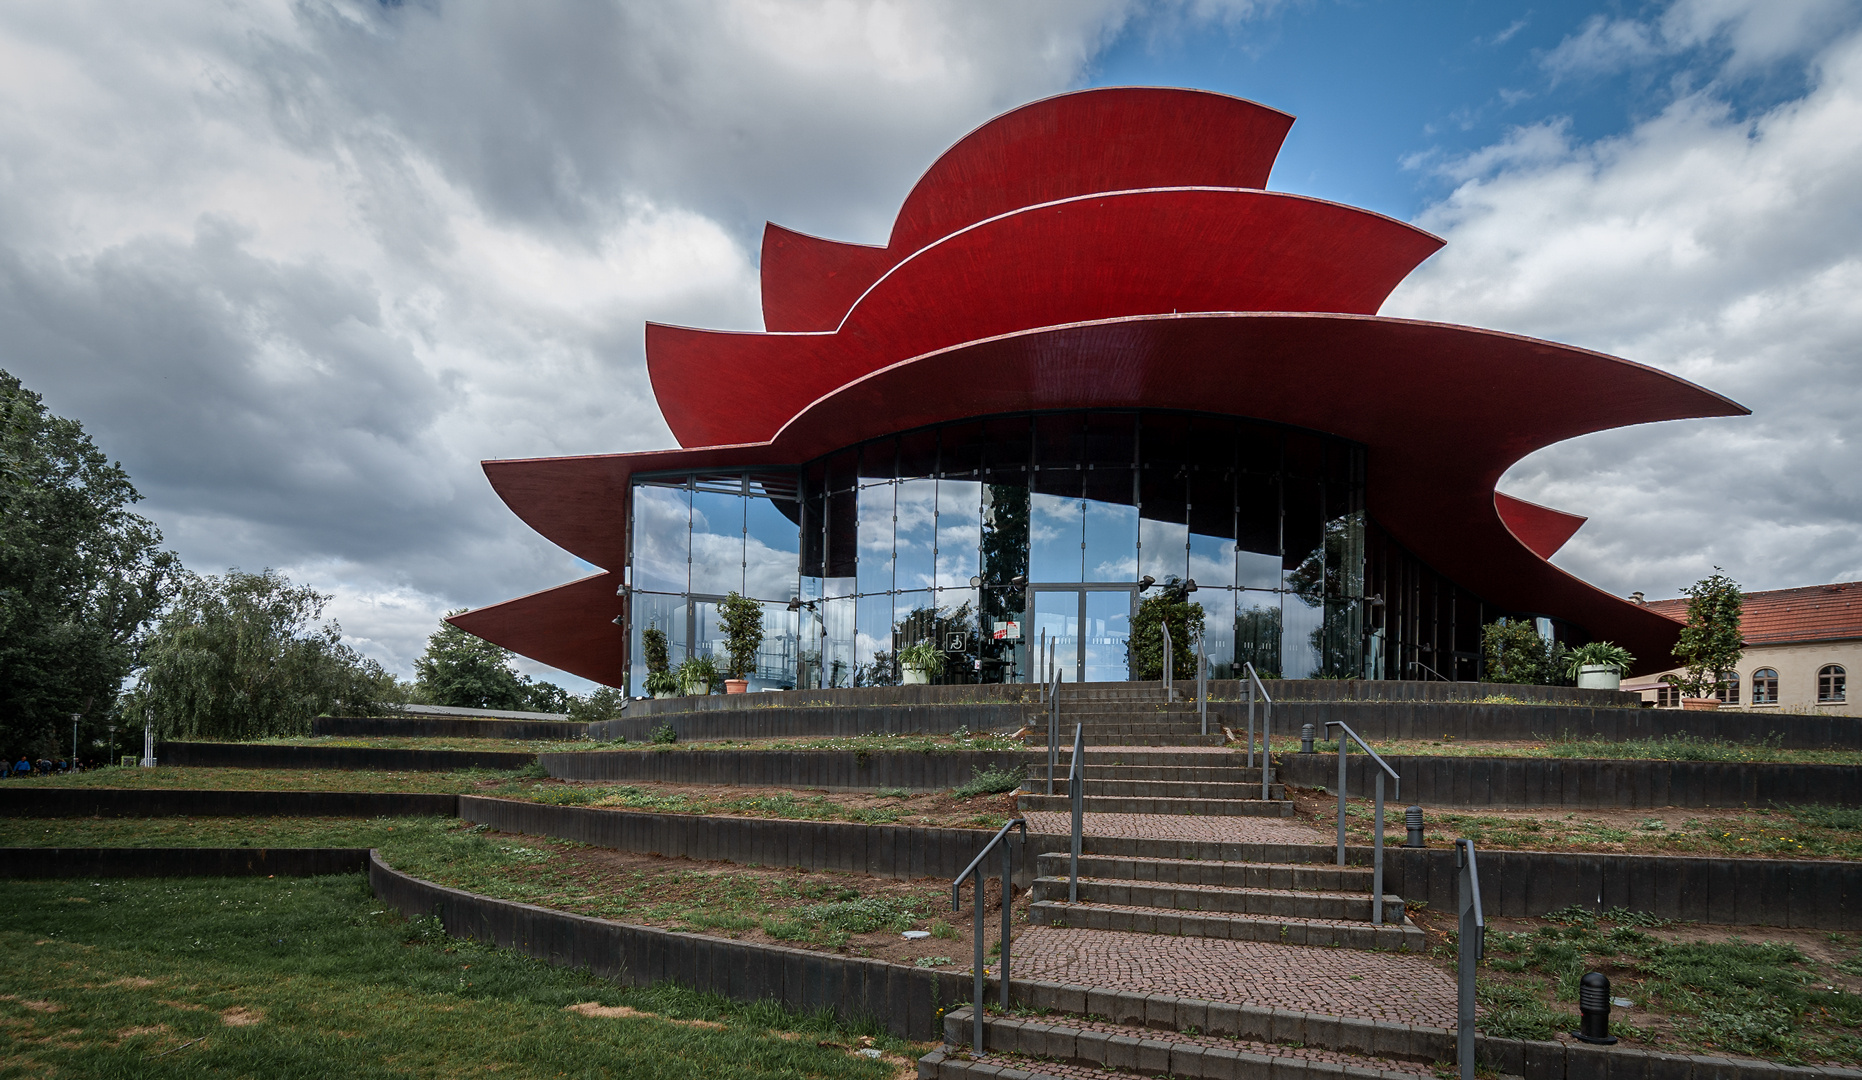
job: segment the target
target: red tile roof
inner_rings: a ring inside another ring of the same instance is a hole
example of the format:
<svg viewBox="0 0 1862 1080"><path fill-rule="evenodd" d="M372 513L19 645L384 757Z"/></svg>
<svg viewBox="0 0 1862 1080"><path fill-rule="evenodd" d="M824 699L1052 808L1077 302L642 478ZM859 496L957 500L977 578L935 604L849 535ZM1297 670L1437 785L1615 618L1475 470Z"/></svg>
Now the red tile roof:
<svg viewBox="0 0 1862 1080"><path fill-rule="evenodd" d="M1862 581L1745 593L1742 625L1746 642L1750 645L1782 644L1862 638ZM1648 601L1645 608L1678 621L1685 621L1687 599Z"/></svg>

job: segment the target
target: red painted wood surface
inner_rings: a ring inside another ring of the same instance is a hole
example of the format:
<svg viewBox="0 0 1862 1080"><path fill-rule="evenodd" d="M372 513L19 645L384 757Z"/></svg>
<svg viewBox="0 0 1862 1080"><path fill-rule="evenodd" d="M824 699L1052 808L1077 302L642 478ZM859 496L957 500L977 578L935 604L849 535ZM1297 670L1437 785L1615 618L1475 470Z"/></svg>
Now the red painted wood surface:
<svg viewBox="0 0 1862 1080"><path fill-rule="evenodd" d="M1550 559L1588 519L1536 504L1496 491L1494 495L1495 507L1503 522L1517 539L1541 558Z"/></svg>
<svg viewBox="0 0 1862 1080"><path fill-rule="evenodd" d="M449 617L447 621L473 634L535 660L601 684L619 687L624 681L628 643L626 631L613 621L625 612L625 598L618 595L619 575L602 573L536 593Z"/></svg>

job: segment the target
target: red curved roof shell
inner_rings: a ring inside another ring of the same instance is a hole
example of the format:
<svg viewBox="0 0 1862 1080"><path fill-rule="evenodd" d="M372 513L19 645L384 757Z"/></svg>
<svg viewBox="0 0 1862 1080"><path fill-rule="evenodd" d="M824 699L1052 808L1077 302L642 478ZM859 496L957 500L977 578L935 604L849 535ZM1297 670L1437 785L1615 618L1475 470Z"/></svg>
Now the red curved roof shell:
<svg viewBox="0 0 1862 1080"><path fill-rule="evenodd" d="M635 472L798 464L871 437L964 417L1031 410L1135 407L1229 413L1331 433L1367 446L1369 511L1389 533L1437 570L1500 607L1565 618L1658 664L1675 641L1674 622L1594 588L1546 562L1584 519L1495 492L1497 479L1523 455L1565 438L1629 424L1745 413L1741 406L1672 375L1603 354L1487 330L1375 316L1382 299L1441 242L1405 224L1348 207L1257 190L1284 136L1284 115L1247 102L1191 90L1087 90L1021 108L958 143L914 188L886 249L833 244L772 227L765 239L804 280L773 295L765 262L766 318L773 324L817 327L838 310L830 330L738 335L650 325L646 341L654 389L683 450L485 463L488 478L510 507L541 533L592 564L618 572L627 556L621 529L630 478ZM532 657L601 682L616 682L624 650L611 577L600 576L454 619L459 625ZM1092 122L1110 125L1109 161L1096 162ZM1237 141L1227 158L1196 124L1210 125ZM755 387L718 409L719 387ZM582 630L551 629L551 619L575 620ZM1081 192L1081 184L1148 184ZM1221 166L1232 170L1224 186L1209 183Z"/></svg>

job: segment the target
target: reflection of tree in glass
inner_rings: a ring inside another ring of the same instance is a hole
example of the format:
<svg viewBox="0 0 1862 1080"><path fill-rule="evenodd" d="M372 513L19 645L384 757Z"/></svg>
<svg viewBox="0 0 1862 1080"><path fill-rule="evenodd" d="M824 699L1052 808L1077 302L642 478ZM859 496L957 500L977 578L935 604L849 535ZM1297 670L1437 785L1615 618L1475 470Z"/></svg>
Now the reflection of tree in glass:
<svg viewBox="0 0 1862 1080"><path fill-rule="evenodd" d="M988 645L978 641L976 610L969 600L956 606L941 608L926 606L915 608L893 626L893 642L898 649L924 641L934 642L945 655L945 666L942 673L932 679L937 684L965 684L978 682L979 661ZM959 652L946 648L954 635L960 635L963 647Z"/></svg>
<svg viewBox="0 0 1862 1080"><path fill-rule="evenodd" d="M1315 678L1349 678L1361 675L1364 648L1362 634L1363 552L1363 512L1350 512L1326 521L1321 542L1285 577L1290 594L1311 608L1324 608L1319 625L1309 633L1309 644L1320 663Z"/></svg>
<svg viewBox="0 0 1862 1080"><path fill-rule="evenodd" d="M1160 627L1168 623L1172 640L1172 673L1174 679L1195 679L1196 646L1205 628L1205 613L1201 604L1189 602L1185 583L1173 575L1163 583L1159 592L1141 600L1131 622L1131 632L1126 644L1128 664L1134 678L1141 681L1161 679L1163 670L1163 645Z"/></svg>
<svg viewBox="0 0 1862 1080"><path fill-rule="evenodd" d="M1235 622L1235 673L1232 677L1241 677L1243 663L1251 663L1257 674L1264 678L1280 676L1281 666L1282 613L1278 603L1279 597L1274 594L1271 606L1251 606L1239 609Z"/></svg>
<svg viewBox="0 0 1862 1080"><path fill-rule="evenodd" d="M995 622L1021 620L1026 595L1009 583L1027 575L1030 519L1030 494L1024 486L990 484L983 488L981 549L983 588L980 594L984 629L993 630ZM981 660L986 673L994 677L1016 645L1011 641L995 641L992 633L975 646L975 658ZM973 663L955 664L974 676Z"/></svg>

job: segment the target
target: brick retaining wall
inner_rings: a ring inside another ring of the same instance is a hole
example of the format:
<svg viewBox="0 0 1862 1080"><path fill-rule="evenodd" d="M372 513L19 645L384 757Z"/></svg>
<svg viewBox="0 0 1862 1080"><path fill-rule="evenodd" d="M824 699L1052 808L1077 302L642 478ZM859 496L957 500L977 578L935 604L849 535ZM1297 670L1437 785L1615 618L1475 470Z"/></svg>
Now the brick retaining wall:
<svg viewBox="0 0 1862 1080"><path fill-rule="evenodd" d="M820 706L786 704L790 700L805 697L801 694L668 699L657 704L664 706L688 705L637 714L631 706L627 717L590 723L587 737L600 741L624 737L631 742L649 741L655 729L669 723L681 741L890 734L945 734L963 729L975 732L1013 730L1021 727L1028 709L1021 704L985 703L933 705L895 704ZM781 697L785 704L702 706L697 703L718 702L734 703L760 697Z"/></svg>
<svg viewBox="0 0 1862 1080"><path fill-rule="evenodd" d="M0 815L11 817L158 817L187 816L230 817L302 817L457 816L458 796L449 794L168 789L127 789L41 786L31 782L0 783Z"/></svg>
<svg viewBox="0 0 1862 1080"><path fill-rule="evenodd" d="M420 771L442 772L476 768L499 770L518 770L536 761L536 754L526 752L283 745L198 742L161 743L156 758L161 765L184 767L220 767L270 769L310 769Z"/></svg>
<svg viewBox="0 0 1862 1080"><path fill-rule="evenodd" d="M675 750L670 748L658 751L597 751L543 754L537 759L552 777L569 780L623 780L702 784L729 784L839 790L869 790L879 788L903 788L913 790L945 790L967 782L983 769L1013 770L1030 760L1028 753L1015 751L961 751L930 753L913 751L823 751Z"/></svg>
<svg viewBox="0 0 1862 1080"><path fill-rule="evenodd" d="M283 876L300 877L355 873L365 870L369 850L340 848L108 848L0 847L0 878L22 879L94 878L99 877Z"/></svg>
<svg viewBox="0 0 1862 1080"><path fill-rule="evenodd" d="M521 720L436 716L403 716L376 717L317 717L312 720L312 734L320 736L367 737L389 736L505 739L518 740L574 740L588 737L588 724L582 722Z"/></svg>

